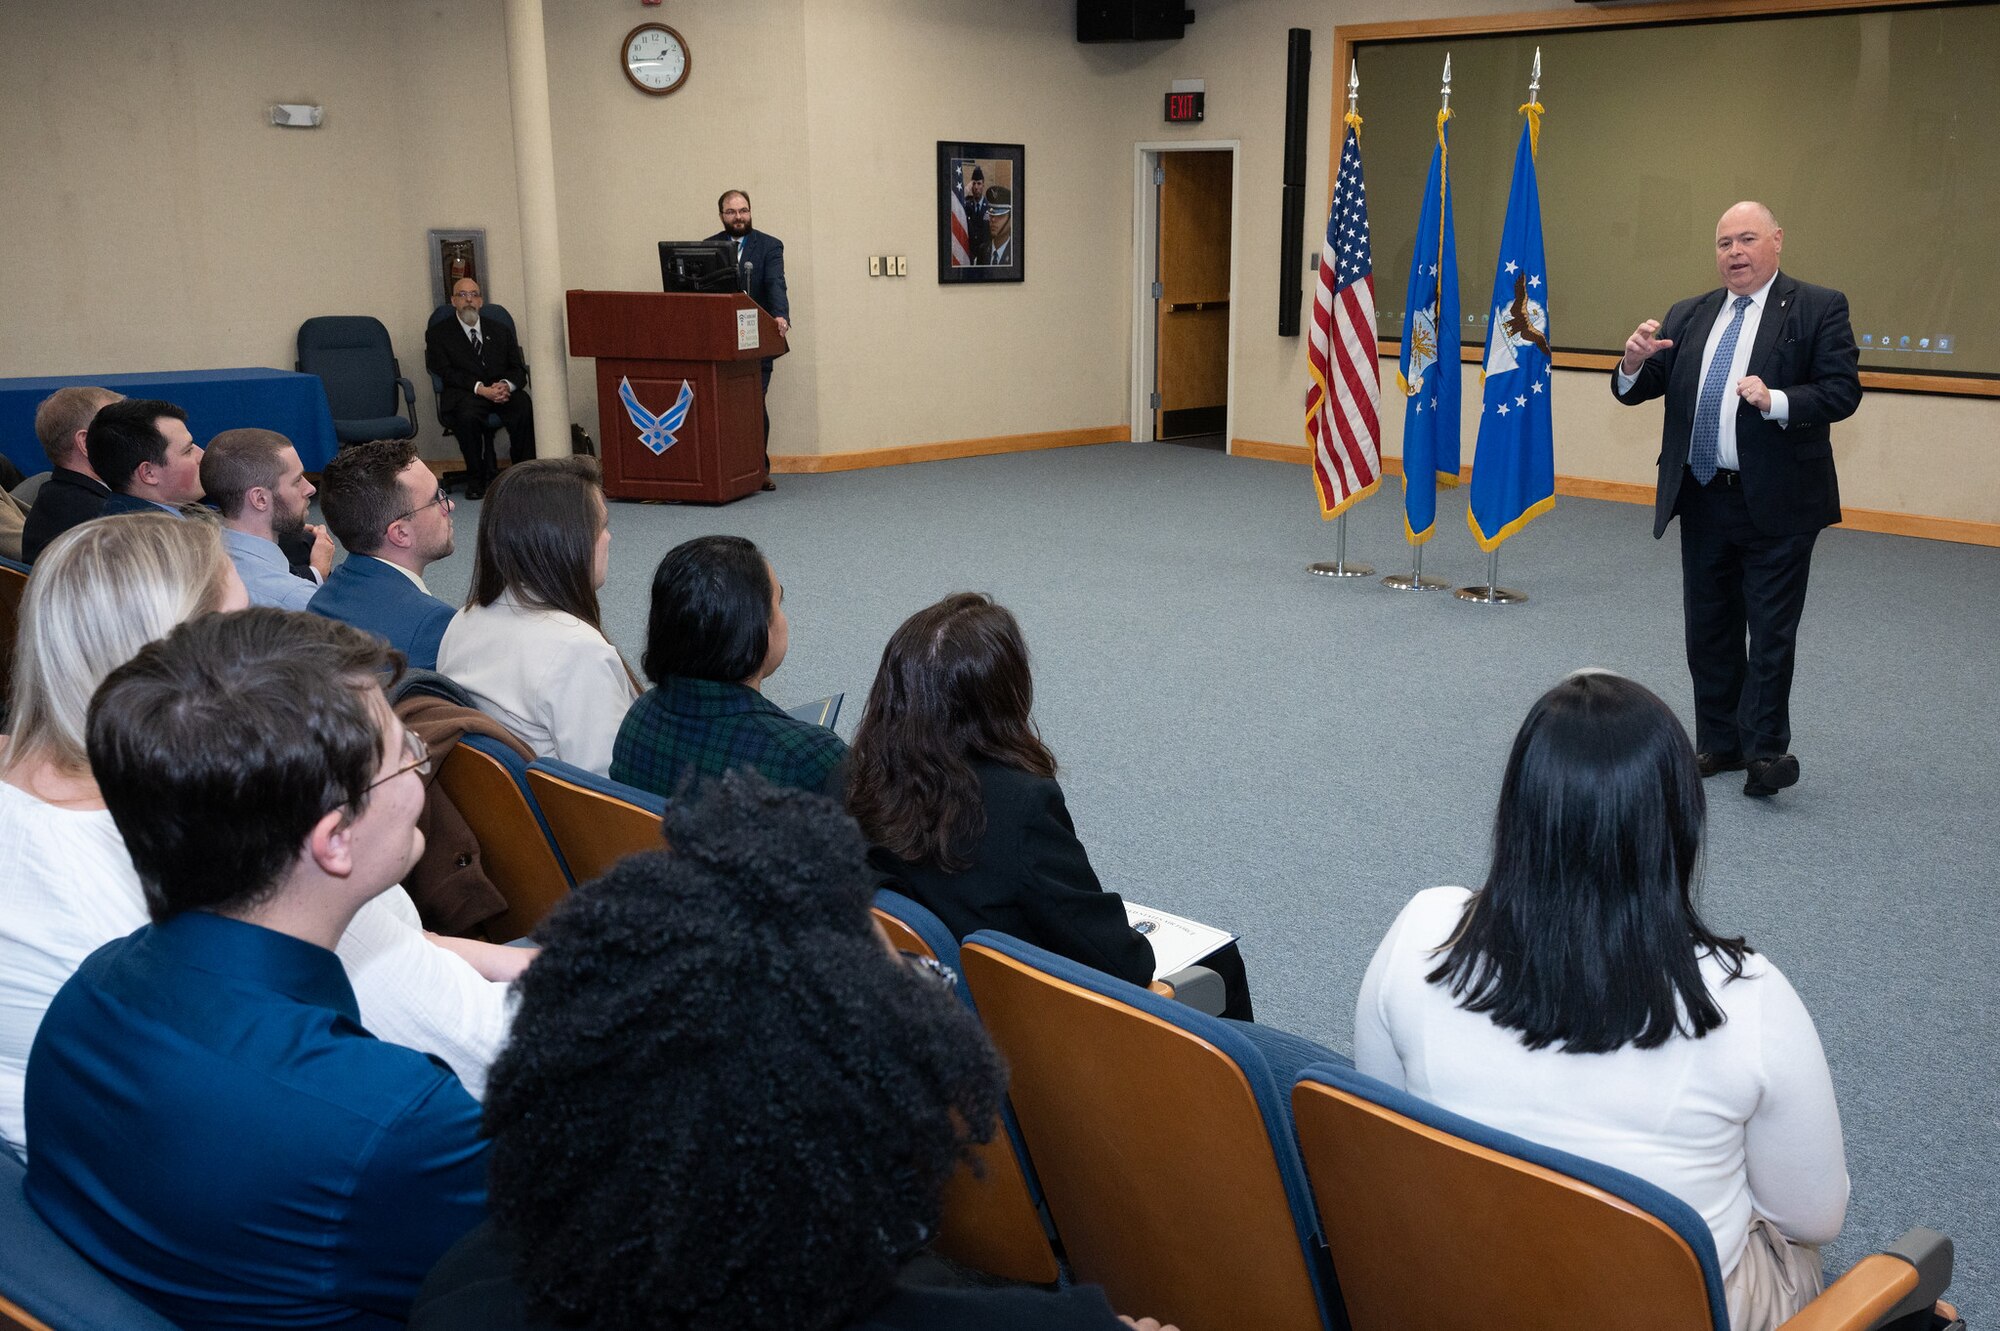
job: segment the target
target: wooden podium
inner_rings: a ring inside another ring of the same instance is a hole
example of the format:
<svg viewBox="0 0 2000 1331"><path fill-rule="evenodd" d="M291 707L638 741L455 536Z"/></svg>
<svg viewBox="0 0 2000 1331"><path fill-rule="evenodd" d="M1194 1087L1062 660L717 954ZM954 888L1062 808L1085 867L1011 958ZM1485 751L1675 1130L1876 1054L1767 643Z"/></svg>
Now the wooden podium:
<svg viewBox="0 0 2000 1331"><path fill-rule="evenodd" d="M745 294L694 294L571 290L567 294L569 355L595 358L604 489L607 497L723 503L759 490L764 478L761 358L785 355L788 348L771 317Z"/></svg>

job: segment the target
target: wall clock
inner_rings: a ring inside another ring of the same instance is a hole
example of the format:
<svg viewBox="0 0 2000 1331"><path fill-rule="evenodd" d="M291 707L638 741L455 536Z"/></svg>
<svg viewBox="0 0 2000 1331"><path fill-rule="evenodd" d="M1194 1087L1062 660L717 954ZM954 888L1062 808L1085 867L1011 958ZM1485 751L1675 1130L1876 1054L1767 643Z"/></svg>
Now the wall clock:
<svg viewBox="0 0 2000 1331"><path fill-rule="evenodd" d="M686 81L691 61L687 42L673 28L657 23L644 23L633 29L623 41L621 51L622 65L627 78L639 90L650 95L666 95L678 89Z"/></svg>

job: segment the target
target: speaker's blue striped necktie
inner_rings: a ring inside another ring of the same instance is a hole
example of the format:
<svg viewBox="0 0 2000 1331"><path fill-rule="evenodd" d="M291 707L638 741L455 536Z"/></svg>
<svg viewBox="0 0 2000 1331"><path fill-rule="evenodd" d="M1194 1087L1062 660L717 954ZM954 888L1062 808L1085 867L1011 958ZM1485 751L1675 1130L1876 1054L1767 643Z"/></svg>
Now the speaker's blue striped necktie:
<svg viewBox="0 0 2000 1331"><path fill-rule="evenodd" d="M1753 302L1752 296L1743 295L1734 300L1734 315L1722 334L1699 394L1692 432L1689 466L1697 480L1704 486L1710 482L1718 469L1720 421L1721 407L1735 348L1742 328L1746 311Z"/></svg>

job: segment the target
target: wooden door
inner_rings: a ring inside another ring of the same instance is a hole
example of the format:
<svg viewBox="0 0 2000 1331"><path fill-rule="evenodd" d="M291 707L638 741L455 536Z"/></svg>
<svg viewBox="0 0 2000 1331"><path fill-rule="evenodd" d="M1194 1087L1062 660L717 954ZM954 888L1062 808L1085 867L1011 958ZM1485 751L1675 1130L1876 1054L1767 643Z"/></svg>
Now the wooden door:
<svg viewBox="0 0 2000 1331"><path fill-rule="evenodd" d="M1157 332L1154 437L1162 439L1222 431L1226 406L1229 335L1232 154L1226 151L1165 152L1160 155Z"/></svg>

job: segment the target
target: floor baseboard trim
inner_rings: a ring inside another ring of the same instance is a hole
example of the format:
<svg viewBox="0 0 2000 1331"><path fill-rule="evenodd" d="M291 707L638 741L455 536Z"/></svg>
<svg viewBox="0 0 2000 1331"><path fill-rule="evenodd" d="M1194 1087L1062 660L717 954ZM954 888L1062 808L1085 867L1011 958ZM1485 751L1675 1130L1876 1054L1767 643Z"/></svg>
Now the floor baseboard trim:
<svg viewBox="0 0 2000 1331"><path fill-rule="evenodd" d="M956 440L864 451L803 455L773 455L770 468L774 474L826 473L934 461L1130 441L1130 427L1123 425Z"/></svg>
<svg viewBox="0 0 2000 1331"><path fill-rule="evenodd" d="M1843 529L2000 548L2000 524L1873 509L1843 508L1841 525ZM1598 499L1652 506L1656 497L1654 485L1558 474L1554 483L1558 496ZM1306 446L1235 438L1230 443L1230 455L1302 465L1309 465L1312 456ZM1383 458L1384 475L1402 475L1400 457ZM1470 481L1471 467L1462 468L1461 479Z"/></svg>

